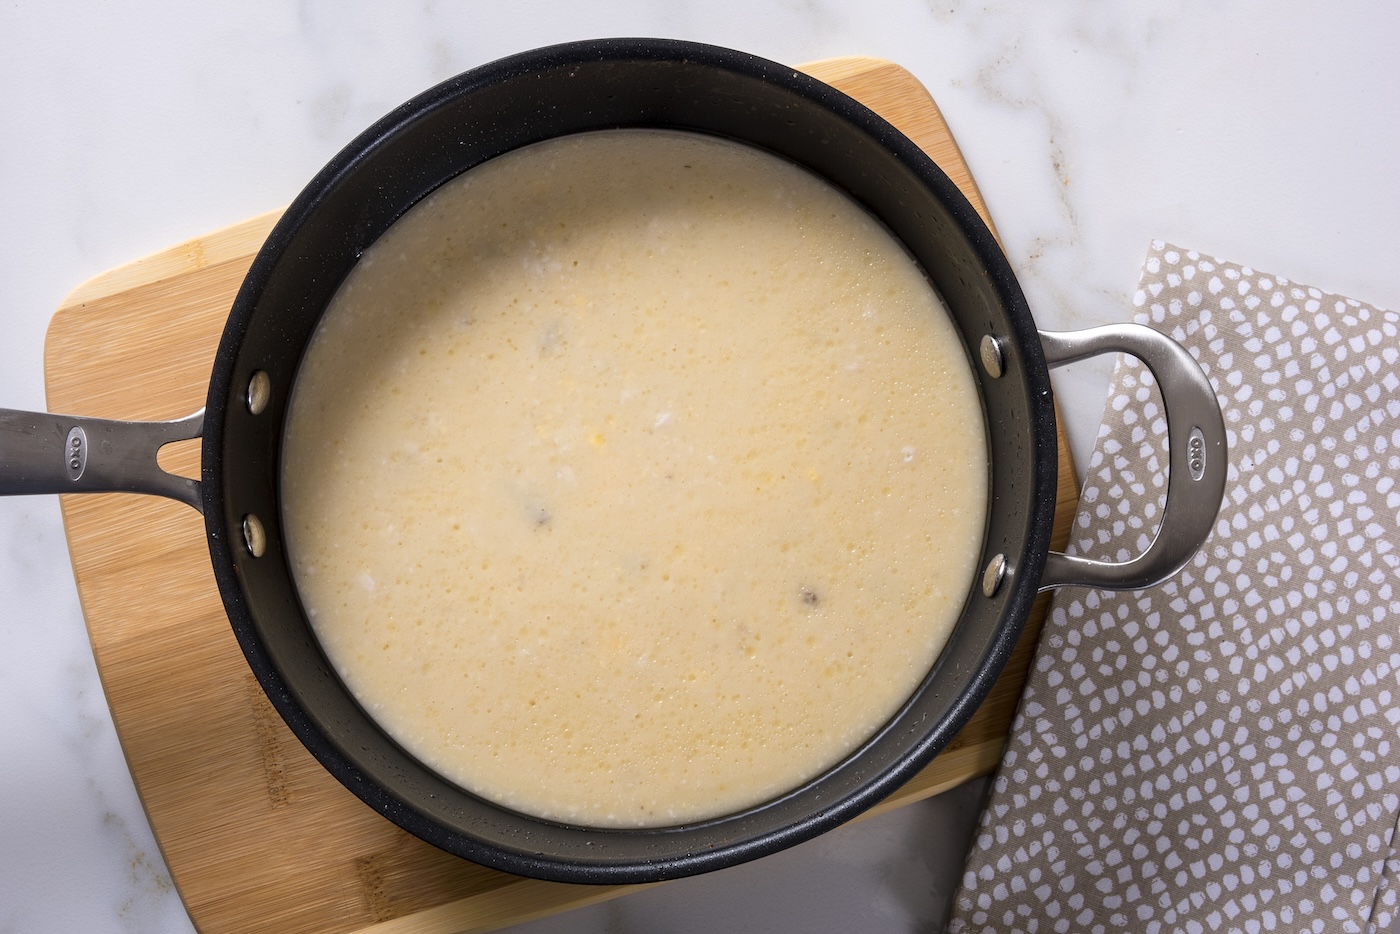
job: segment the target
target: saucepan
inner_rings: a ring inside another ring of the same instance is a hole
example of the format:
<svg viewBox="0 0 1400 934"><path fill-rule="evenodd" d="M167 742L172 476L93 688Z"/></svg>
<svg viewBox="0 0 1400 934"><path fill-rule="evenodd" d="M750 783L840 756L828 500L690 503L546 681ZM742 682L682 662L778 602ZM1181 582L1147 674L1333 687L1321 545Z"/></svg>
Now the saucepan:
<svg viewBox="0 0 1400 934"><path fill-rule="evenodd" d="M604 883L655 881L724 867L790 846L849 819L898 788L950 741L983 700L1011 653L1039 591L1066 586L1139 590L1157 585L1186 565L1214 526L1226 478L1226 441L1219 405L1202 370L1181 346L1148 328L1126 325L1063 333L1039 332L1007 259L966 198L919 148L863 104L789 67L732 50L668 40L617 39L564 44L509 57L450 79L395 109L348 145L305 188L275 226L242 283L217 350L204 409L179 422L135 423L6 410L0 413L0 492L8 494L122 491L170 496L203 512L213 571L232 626L253 673L293 732L330 773L373 808L409 832L453 854L509 872L558 881ZM415 203L470 167L522 146L564 135L617 127L659 127L718 135L767 150L808 169L851 195L900 239L942 296L960 333L983 404L990 458L990 499L978 568L951 640L916 692L882 729L836 766L777 799L732 815L685 825L638 830L596 829L529 817L474 796L434 773L395 744L345 689L312 633L289 568L279 510L279 470L288 400L306 345L337 288L364 251ZM1105 563L1050 551L1057 482L1056 415L1048 369L1086 356L1112 352L1135 354L1149 366L1163 391L1170 448L1168 495L1156 538L1142 555L1123 563ZM155 453L165 443L202 436L200 480L171 476L158 467Z"/></svg>

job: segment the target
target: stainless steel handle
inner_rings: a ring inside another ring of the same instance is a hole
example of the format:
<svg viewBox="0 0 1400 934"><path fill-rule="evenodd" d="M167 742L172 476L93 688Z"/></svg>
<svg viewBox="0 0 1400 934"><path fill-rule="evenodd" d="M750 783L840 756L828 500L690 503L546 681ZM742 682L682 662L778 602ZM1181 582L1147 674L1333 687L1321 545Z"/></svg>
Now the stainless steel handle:
<svg viewBox="0 0 1400 934"><path fill-rule="evenodd" d="M1139 359L1148 367L1161 390L1168 430L1169 456L1168 491L1158 533L1147 549L1140 556L1123 563L1105 562L1050 552L1040 583L1041 590L1074 585L1113 590L1135 590L1153 587L1174 575L1190 561L1213 529L1223 497L1227 474L1227 441L1219 402L1203 370L1186 349L1172 339L1146 326L1124 323L1071 332L1039 332L1048 365L1055 367L1102 353L1125 352Z"/></svg>
<svg viewBox="0 0 1400 934"><path fill-rule="evenodd" d="M157 464L157 453L165 444L202 436L204 409L180 420L160 422L133 422L0 409L0 495L13 495L88 492L126 492L159 495L183 502L203 513L200 482L166 472Z"/></svg>

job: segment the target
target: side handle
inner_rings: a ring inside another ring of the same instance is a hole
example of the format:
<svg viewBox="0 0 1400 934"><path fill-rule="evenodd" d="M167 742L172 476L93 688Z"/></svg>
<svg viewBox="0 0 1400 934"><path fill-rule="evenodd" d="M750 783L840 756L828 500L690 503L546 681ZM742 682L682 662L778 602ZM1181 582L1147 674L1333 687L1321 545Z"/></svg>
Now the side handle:
<svg viewBox="0 0 1400 934"><path fill-rule="evenodd" d="M1168 492L1158 532L1150 546L1139 557L1120 563L1099 561L1052 552L1047 559L1039 589L1075 586L1114 590L1138 590L1156 586L1181 570L1193 557L1212 531L1223 499L1228 465L1226 434L1219 402L1202 368L1183 346L1157 331L1137 324L1118 324L1070 332L1039 332L1047 361L1052 368L1103 353L1125 352L1141 360L1151 371L1161 391L1168 429L1169 457Z"/></svg>
<svg viewBox="0 0 1400 934"><path fill-rule="evenodd" d="M202 513L203 507L200 482L166 472L156 463L159 449L169 443L202 436L204 409L176 421L154 422L121 421L0 409L0 495L94 492L127 492L159 495L186 503Z"/></svg>

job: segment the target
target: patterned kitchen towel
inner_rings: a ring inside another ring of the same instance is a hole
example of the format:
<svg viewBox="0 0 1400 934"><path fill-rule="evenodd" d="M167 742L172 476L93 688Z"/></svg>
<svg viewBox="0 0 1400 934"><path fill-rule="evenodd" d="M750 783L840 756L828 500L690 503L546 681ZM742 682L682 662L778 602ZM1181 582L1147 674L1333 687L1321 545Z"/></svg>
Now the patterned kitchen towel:
<svg viewBox="0 0 1400 934"><path fill-rule="evenodd" d="M1212 536L1188 568L1160 588L1134 594L1065 589L1056 596L953 908L951 932L1024 932L1389 931L1395 917L1400 866L1400 553L1400 315L1165 244L1154 243L1135 298L1140 321L1174 336L1203 364L1225 411L1230 463L1224 504ZM1122 561L1146 547L1165 491L1165 421L1151 373L1127 357L1119 362L1081 499L1071 550L1092 557Z"/></svg>

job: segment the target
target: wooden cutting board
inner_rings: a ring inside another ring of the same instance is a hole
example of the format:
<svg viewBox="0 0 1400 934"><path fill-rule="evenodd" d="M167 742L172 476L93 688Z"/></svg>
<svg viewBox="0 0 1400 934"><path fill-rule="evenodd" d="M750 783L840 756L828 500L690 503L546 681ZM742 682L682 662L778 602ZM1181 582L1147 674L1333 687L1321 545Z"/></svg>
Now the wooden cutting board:
<svg viewBox="0 0 1400 934"><path fill-rule="evenodd" d="M99 671L125 755L171 875L197 928L204 932L431 934L486 931L624 894L633 887L572 886L517 878L448 855L401 831L339 786L299 744L262 694L232 636L209 566L201 517L186 506L151 496L64 496L63 512L77 583ZM127 419L166 419L184 416L202 406L216 345L236 289L279 211L195 239L100 275L72 292L52 320L44 359L51 411ZM937 107L917 80L893 63L867 58L840 58L805 66L805 70L867 103L922 146L958 184L990 224L981 196ZM977 716L930 766L875 811L886 811L990 772L998 762L1044 610L1042 598L1015 658ZM1062 436L1057 542L1066 541L1076 498L1076 485ZM197 477L198 441L168 447L160 459L167 469Z"/></svg>

